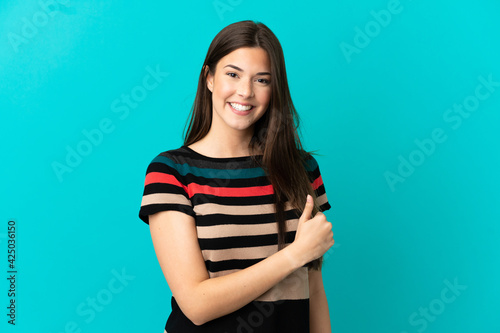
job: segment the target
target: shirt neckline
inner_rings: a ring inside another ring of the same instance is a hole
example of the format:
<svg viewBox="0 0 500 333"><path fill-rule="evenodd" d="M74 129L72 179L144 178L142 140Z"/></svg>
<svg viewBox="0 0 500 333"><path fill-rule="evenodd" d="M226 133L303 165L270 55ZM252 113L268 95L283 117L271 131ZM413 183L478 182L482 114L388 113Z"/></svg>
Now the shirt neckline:
<svg viewBox="0 0 500 333"><path fill-rule="evenodd" d="M193 154L203 159L214 161L246 161L252 158L252 156L251 155L247 156L233 157L211 157L201 154L197 152L185 145L181 147ZM254 155L258 158L262 157L264 155Z"/></svg>

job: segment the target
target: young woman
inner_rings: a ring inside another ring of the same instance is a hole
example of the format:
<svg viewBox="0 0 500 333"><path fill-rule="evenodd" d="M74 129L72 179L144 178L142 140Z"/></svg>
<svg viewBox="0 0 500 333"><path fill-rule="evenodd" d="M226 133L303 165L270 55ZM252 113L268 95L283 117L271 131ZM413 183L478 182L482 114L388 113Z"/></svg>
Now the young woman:
<svg viewBox="0 0 500 333"><path fill-rule="evenodd" d="M302 149L297 130L298 118L289 93L282 48L277 38L264 24L251 21L242 21L228 26L217 34L210 46L199 77L198 87L183 147L159 154L148 166L139 217L149 225L156 255L172 293L172 310L164 329L169 333L210 332L219 333L296 332L331 333L329 313L320 269L322 256L334 243L331 224L321 212L330 208L316 159Z"/></svg>

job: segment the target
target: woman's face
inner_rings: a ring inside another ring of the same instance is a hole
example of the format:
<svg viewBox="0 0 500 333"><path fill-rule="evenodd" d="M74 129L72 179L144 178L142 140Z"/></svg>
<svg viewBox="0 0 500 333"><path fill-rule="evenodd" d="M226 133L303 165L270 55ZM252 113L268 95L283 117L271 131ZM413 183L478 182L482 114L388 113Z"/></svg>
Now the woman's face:
<svg viewBox="0 0 500 333"><path fill-rule="evenodd" d="M207 87L212 93L213 112L212 125L217 129L238 130L253 133L253 126L262 116L266 112L271 96L271 74L270 61L267 53L264 49L256 47L252 48L245 47L236 50L221 58L216 66L214 75L208 74L207 79Z"/></svg>

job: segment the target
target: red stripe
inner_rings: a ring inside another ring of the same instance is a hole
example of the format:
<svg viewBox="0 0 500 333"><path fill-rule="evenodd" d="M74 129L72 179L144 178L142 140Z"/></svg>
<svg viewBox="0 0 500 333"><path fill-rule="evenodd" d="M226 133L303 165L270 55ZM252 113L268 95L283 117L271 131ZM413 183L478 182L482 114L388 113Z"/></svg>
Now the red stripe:
<svg viewBox="0 0 500 333"><path fill-rule="evenodd" d="M195 194L208 194L217 196L222 197L247 197L269 195L274 193L272 185L263 186L247 187L238 188L220 187L213 187L205 185L201 185L194 183L188 184L188 194L190 198Z"/></svg>
<svg viewBox="0 0 500 333"><path fill-rule="evenodd" d="M192 183L186 186L181 183L172 175L159 172L151 172L146 175L145 186L154 183L162 183L174 185L183 188L188 194L189 198L193 197L196 194L208 194L223 197L245 197L269 195L274 193L272 185L236 188L222 187L213 187L206 185L201 185L194 183Z"/></svg>
<svg viewBox="0 0 500 333"><path fill-rule="evenodd" d="M183 188L188 194L190 198L195 194L209 194L224 197L248 197L255 196L270 195L274 193L272 185L239 188L217 187L213 187L206 185L201 185L194 183L189 184L187 187L178 181L173 175L157 172L151 172L146 175L145 184L146 185L154 183L165 183L174 185ZM313 181L312 186L314 190L323 185L322 177L321 175Z"/></svg>
<svg viewBox="0 0 500 333"><path fill-rule="evenodd" d="M313 190L315 190L322 185L323 185L323 183L321 175L315 180L314 180L312 184Z"/></svg>
<svg viewBox="0 0 500 333"><path fill-rule="evenodd" d="M146 175L145 182L145 186L154 183L163 183L170 184L183 188L187 190L186 186L185 186L181 183L172 175L159 172L151 172Z"/></svg>

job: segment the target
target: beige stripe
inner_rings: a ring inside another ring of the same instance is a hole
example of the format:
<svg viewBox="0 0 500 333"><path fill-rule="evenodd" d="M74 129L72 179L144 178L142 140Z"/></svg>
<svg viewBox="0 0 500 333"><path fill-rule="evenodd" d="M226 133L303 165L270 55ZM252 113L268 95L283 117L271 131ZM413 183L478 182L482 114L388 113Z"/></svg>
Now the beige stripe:
<svg viewBox="0 0 500 333"><path fill-rule="evenodd" d="M277 234L277 222L269 222L271 223L255 224L228 224L209 226L198 226L197 228L198 238L207 239L219 238L223 237L246 236L258 235ZM287 220L287 231L295 231L297 227L298 219Z"/></svg>
<svg viewBox="0 0 500 333"><path fill-rule="evenodd" d="M274 204L255 205L235 206L231 206L208 203L206 204L200 204L195 207L195 212L200 215L213 214L241 215L273 214L275 211ZM192 206L191 201L184 196L179 194L167 193L152 193L154 194L144 195L142 198L141 206L145 206L151 204L160 204L164 203L173 204L180 204ZM322 205L327 202L326 192L316 199L318 205ZM285 206L285 210L291 210L292 208L288 201Z"/></svg>
<svg viewBox="0 0 500 333"><path fill-rule="evenodd" d="M207 203L205 204L200 204L195 206L194 210L197 215L222 214L227 215L248 215L271 214L275 214L275 208L274 204L250 205L240 205L236 206L215 204L213 203ZM327 197L325 193L315 199L317 203L320 206L327 202ZM285 205L285 211L292 210L293 208L289 201Z"/></svg>
<svg viewBox="0 0 500 333"><path fill-rule="evenodd" d="M248 205L231 206L229 205L222 205L210 203L196 205L194 209L197 215L217 214L234 215L248 215L271 214L275 214L275 209L274 204ZM285 206L285 210L291 210L292 208L288 201Z"/></svg>
<svg viewBox="0 0 500 333"><path fill-rule="evenodd" d="M232 260L234 259L238 260L253 259L257 259L266 258L273 254L277 252L278 248L277 245L270 245L266 246L250 247L235 248L220 250L202 250L202 253L205 260L215 261Z"/></svg>
<svg viewBox="0 0 500 333"><path fill-rule="evenodd" d="M256 299L256 300L261 301L297 300L309 298L309 292L308 269L305 267L301 267ZM209 272L210 279L211 278L228 275L239 271L238 269L229 270L217 272Z"/></svg>
<svg viewBox="0 0 500 333"><path fill-rule="evenodd" d="M318 205L319 206L320 206L327 202L328 201L327 198L326 193L322 194L321 196L317 197L316 201Z"/></svg>
<svg viewBox="0 0 500 333"><path fill-rule="evenodd" d="M141 206L145 206L151 204L179 204L191 206L191 201L184 196L179 194L165 193L155 193L143 196Z"/></svg>
<svg viewBox="0 0 500 333"><path fill-rule="evenodd" d="M265 214L274 213L274 205L270 204L260 205L236 206L221 205L217 204L208 203L194 206L194 210L197 215L222 214L229 215L250 215Z"/></svg>
<svg viewBox="0 0 500 333"><path fill-rule="evenodd" d="M214 278L227 275L240 271L240 269L230 269L232 270L227 270L215 272L208 272L210 278Z"/></svg>
<svg viewBox="0 0 500 333"><path fill-rule="evenodd" d="M309 292L308 269L304 267L301 267L293 273L288 276L276 285L270 289L265 293L256 299L258 301L267 301L290 300L296 300L305 299L309 298Z"/></svg>

